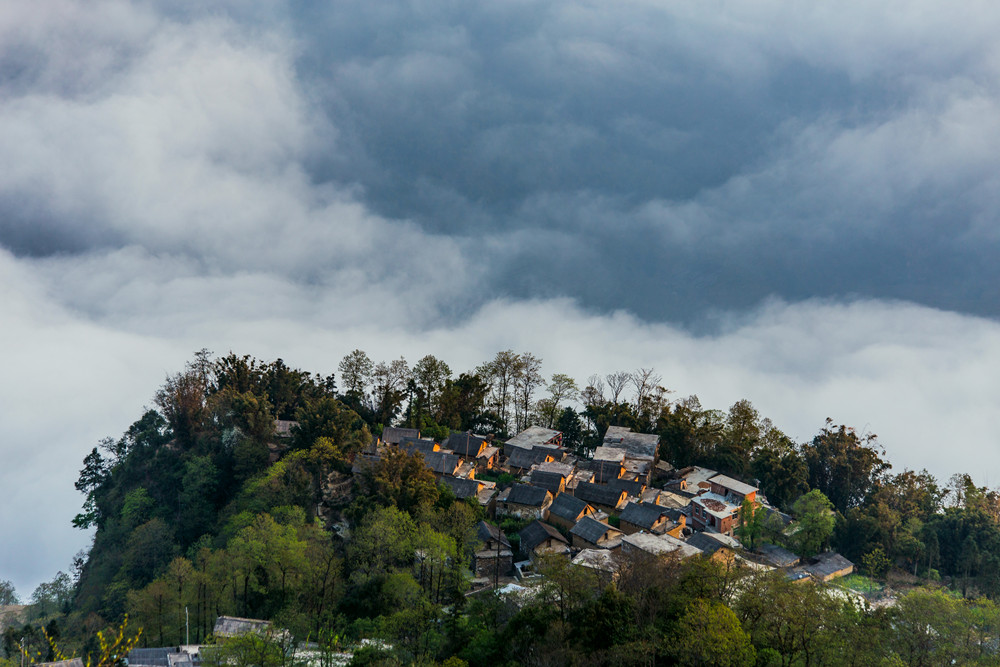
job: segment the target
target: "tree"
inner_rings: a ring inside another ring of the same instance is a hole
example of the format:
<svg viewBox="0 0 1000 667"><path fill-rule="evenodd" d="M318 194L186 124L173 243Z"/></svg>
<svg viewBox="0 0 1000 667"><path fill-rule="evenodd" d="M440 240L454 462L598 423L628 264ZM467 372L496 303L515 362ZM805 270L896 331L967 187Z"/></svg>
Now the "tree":
<svg viewBox="0 0 1000 667"><path fill-rule="evenodd" d="M547 386L550 395L541 414L546 427L551 429L561 414L561 405L564 400L576 400L579 393L575 380L567 375L558 373L553 375Z"/></svg>
<svg viewBox="0 0 1000 667"><path fill-rule="evenodd" d="M178 525L178 536L184 546L191 544L196 538L209 531L215 520L215 495L219 485L220 477L219 471L209 456L196 456L188 460L184 465L184 471L179 497L180 513Z"/></svg>
<svg viewBox="0 0 1000 667"><path fill-rule="evenodd" d="M736 531L738 538L747 549L754 549L763 533L764 511L757 511L754 505L755 504L745 498L738 513L738 525Z"/></svg>
<svg viewBox="0 0 1000 667"><path fill-rule="evenodd" d="M338 400L328 396L308 400L296 413L297 426L293 428L293 446L297 449L309 449L320 438L328 438L346 457L350 457L371 442L371 435L361 417Z"/></svg>
<svg viewBox="0 0 1000 667"><path fill-rule="evenodd" d="M373 407L377 422L387 426L391 424L400 411L408 380L411 378L411 372L404 358L401 358L388 363L380 362L375 366L373 377Z"/></svg>
<svg viewBox="0 0 1000 667"><path fill-rule="evenodd" d="M819 489L814 489L795 501L792 507L793 514L796 518L793 536L799 555L806 557L810 557L821 551L828 543L834 528L834 517L832 504Z"/></svg>
<svg viewBox="0 0 1000 667"><path fill-rule="evenodd" d="M516 396L515 430L520 431L528 427L530 423L531 409L534 403L532 396L536 389L543 385L544 381L540 373L542 360L529 353L519 354L514 379L514 384Z"/></svg>
<svg viewBox="0 0 1000 667"><path fill-rule="evenodd" d="M732 667L753 665L756 659L756 652L747 633L743 629L737 617L732 610L719 602L699 599L693 602L677 623L677 640L674 644L673 654L679 665Z"/></svg>
<svg viewBox="0 0 1000 667"><path fill-rule="evenodd" d="M13 605L21 604L15 588L12 582L8 580L0 580L0 606Z"/></svg>
<svg viewBox="0 0 1000 667"><path fill-rule="evenodd" d="M86 529L92 526L100 524L102 518L97 501L97 492L106 481L110 470L108 465L98 451L98 447L94 447L90 453L83 459L84 466L74 487L79 491L86 494L86 498L82 512L73 519L73 525L79 528Z"/></svg>
<svg viewBox="0 0 1000 667"><path fill-rule="evenodd" d="M473 431L486 433L495 431L498 419L494 417L487 419L484 414L485 403L489 388L481 376L477 374L462 373L457 379L445 381L441 391L435 416L437 423L458 431Z"/></svg>
<svg viewBox="0 0 1000 667"><path fill-rule="evenodd" d="M346 392L355 394L359 398L365 396L374 370L374 364L364 351L356 349L341 359L338 368Z"/></svg>
<svg viewBox="0 0 1000 667"><path fill-rule="evenodd" d="M516 389L516 379L520 371L520 357L511 350L505 350L497 353L493 360L487 362L478 368L476 372L484 379L489 388L489 400L490 406L498 417L502 431L506 433L510 425L509 418L511 406Z"/></svg>
<svg viewBox="0 0 1000 667"><path fill-rule="evenodd" d="M413 379L422 391L426 401L426 407L429 412L434 413L438 406L439 395L445 383L451 376L451 368L443 361L438 359L432 355L426 355L413 366Z"/></svg>
<svg viewBox="0 0 1000 667"><path fill-rule="evenodd" d="M809 490L808 480L809 472L806 462L793 443L786 435L768 423L764 428L760 444L751 462L751 473L758 479L759 485L771 503L780 508L787 509L793 501Z"/></svg>
<svg viewBox="0 0 1000 667"><path fill-rule="evenodd" d="M207 371L203 371L198 365L189 363L186 371L167 377L163 387L155 394L154 401L166 419L175 438L186 447L193 446L205 415L205 400L208 387Z"/></svg>
<svg viewBox="0 0 1000 667"><path fill-rule="evenodd" d="M835 427L831 419L827 419L826 425L810 444L804 446L803 451L809 470L809 486L823 492L838 510L844 511L862 504L890 466L882 457L885 451L878 448L876 435L858 436L854 429L842 425Z"/></svg>
<svg viewBox="0 0 1000 667"><path fill-rule="evenodd" d="M625 389L632 380L632 374L626 371L619 371L610 373L605 376L610 393L610 402L614 405L618 405Z"/></svg>
<svg viewBox="0 0 1000 667"><path fill-rule="evenodd" d="M403 511L416 515L428 508L436 502L440 492L434 475L424 464L423 457L419 452L411 455L404 450L393 448L385 453L378 462L367 467L363 475L363 482L369 498L380 505L393 506Z"/></svg>
<svg viewBox="0 0 1000 667"><path fill-rule="evenodd" d="M758 412L747 399L742 399L731 406L727 416L725 428L720 441L717 445L713 461L716 468L740 478L745 477L749 471L753 452L758 447L762 434L762 430Z"/></svg>
<svg viewBox="0 0 1000 667"><path fill-rule="evenodd" d="M571 451L580 452L585 435L582 421L576 411L569 407L565 407L561 412L555 426L563 434L562 445Z"/></svg>

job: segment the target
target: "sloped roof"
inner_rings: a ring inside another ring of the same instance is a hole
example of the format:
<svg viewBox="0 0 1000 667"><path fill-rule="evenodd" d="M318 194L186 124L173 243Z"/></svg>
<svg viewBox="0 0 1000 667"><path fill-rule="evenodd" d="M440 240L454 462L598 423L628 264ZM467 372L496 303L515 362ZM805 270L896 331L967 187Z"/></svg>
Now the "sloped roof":
<svg viewBox="0 0 1000 667"><path fill-rule="evenodd" d="M776 545L764 543L757 547L756 551L761 554L768 563L780 567L792 567L799 563L799 557L792 552Z"/></svg>
<svg viewBox="0 0 1000 667"><path fill-rule="evenodd" d="M410 454L417 452L424 454L426 459L427 455L439 450L437 443L432 440L413 438L404 438L399 442L399 447Z"/></svg>
<svg viewBox="0 0 1000 667"><path fill-rule="evenodd" d="M699 549L669 535L655 535L648 533L635 533L623 537L623 545L649 553L657 556L675 553L681 558L685 558L702 553Z"/></svg>
<svg viewBox="0 0 1000 667"><path fill-rule="evenodd" d="M588 516L581 519L570 531L571 534L576 535L589 542L595 544L608 532L620 533L621 531Z"/></svg>
<svg viewBox="0 0 1000 667"><path fill-rule="evenodd" d="M575 522L582 512L588 507L588 503L567 493L559 493L549 508L549 513L570 522Z"/></svg>
<svg viewBox="0 0 1000 667"><path fill-rule="evenodd" d="M499 541L501 545L505 546L509 548L510 544L506 536L500 528L481 520L477 526L477 537L483 542L490 540Z"/></svg>
<svg viewBox="0 0 1000 667"><path fill-rule="evenodd" d="M539 426L530 426L512 438L507 440L505 444L523 448L530 448L537 445L544 445L555 439L561 438L561 432L556 430L544 428Z"/></svg>
<svg viewBox="0 0 1000 667"><path fill-rule="evenodd" d="M556 528L536 520L520 531L521 547L522 551L526 553L530 553L538 546L549 539L554 539L568 545L568 541Z"/></svg>
<svg viewBox="0 0 1000 667"><path fill-rule="evenodd" d="M607 485L597 484L586 482L580 482L573 493L576 497L589 503L615 507L621 502L623 491L611 487Z"/></svg>
<svg viewBox="0 0 1000 667"><path fill-rule="evenodd" d="M50 662L36 663L35 667L85 667L81 657L74 658L60 661Z"/></svg>
<svg viewBox="0 0 1000 667"><path fill-rule="evenodd" d="M179 651L179 647L160 647L156 648L134 648L127 654L129 667L165 667L169 666L168 653L175 653Z"/></svg>
<svg viewBox="0 0 1000 667"><path fill-rule="evenodd" d="M466 457L474 457L478 455L483 448L488 444L486 438L481 436L466 432L457 432L451 434L443 444L445 448L451 450L456 454Z"/></svg>
<svg viewBox="0 0 1000 667"><path fill-rule="evenodd" d="M664 515L663 508L633 502L629 502L622 511L620 516L620 520L649 530Z"/></svg>
<svg viewBox="0 0 1000 667"><path fill-rule="evenodd" d="M594 451L591 461L600 462L608 462L622 464L626 454L624 450L616 447L602 446L597 447Z"/></svg>
<svg viewBox="0 0 1000 667"><path fill-rule="evenodd" d="M758 488L722 474L720 474L711 478L708 482L717 484L740 495L746 495L758 491Z"/></svg>
<svg viewBox="0 0 1000 667"><path fill-rule="evenodd" d="M461 458L454 454L443 452L431 452L424 455L426 465L432 470L437 473L446 474L453 474L461 462Z"/></svg>
<svg viewBox="0 0 1000 667"><path fill-rule="evenodd" d="M528 484L515 484L510 490L504 502L517 504L532 507L541 507L550 494L546 489Z"/></svg>
<svg viewBox="0 0 1000 667"><path fill-rule="evenodd" d="M514 448L511 452L508 462L508 466L523 469L528 469L535 465L544 461L547 456L554 456L552 449L540 447L536 447L531 449L521 448Z"/></svg>
<svg viewBox="0 0 1000 667"><path fill-rule="evenodd" d="M709 534L702 532L696 532L687 538L687 544L693 546L705 553L711 555L724 546L720 541L713 539Z"/></svg>
<svg viewBox="0 0 1000 667"><path fill-rule="evenodd" d="M637 433L626 427L610 426L604 436L603 446L624 449L629 458L639 458L653 460L656 455L660 440L659 435L652 434Z"/></svg>
<svg viewBox="0 0 1000 667"><path fill-rule="evenodd" d="M630 496L639 497L647 486L638 480L629 480L621 478L612 478L607 483L610 487L626 491Z"/></svg>
<svg viewBox="0 0 1000 667"><path fill-rule="evenodd" d="M419 429L392 427L384 427L382 434L382 441L389 444L399 444L403 438L420 438Z"/></svg>
<svg viewBox="0 0 1000 667"><path fill-rule="evenodd" d="M225 616L221 616L217 618L214 628L213 634L218 637L231 637L241 635L250 632L259 632L270 625L270 622L265 620Z"/></svg>
<svg viewBox="0 0 1000 667"><path fill-rule="evenodd" d="M811 574L820 578L828 578L839 572L854 567L853 563L838 553L834 552L825 552L817 556L807 565L803 569Z"/></svg>
<svg viewBox="0 0 1000 667"><path fill-rule="evenodd" d="M449 486L456 498L462 499L478 496L482 483L473 479L466 479L458 478L449 475L445 475L440 479Z"/></svg>
<svg viewBox="0 0 1000 667"><path fill-rule="evenodd" d="M574 472L574 465L557 461L552 461L548 462L542 462L538 464L536 469L540 471L553 473L568 477Z"/></svg>
<svg viewBox="0 0 1000 667"><path fill-rule="evenodd" d="M544 488L554 494L559 493L561 484L565 481L565 476L556 473L538 470L531 471L530 478L531 484Z"/></svg>

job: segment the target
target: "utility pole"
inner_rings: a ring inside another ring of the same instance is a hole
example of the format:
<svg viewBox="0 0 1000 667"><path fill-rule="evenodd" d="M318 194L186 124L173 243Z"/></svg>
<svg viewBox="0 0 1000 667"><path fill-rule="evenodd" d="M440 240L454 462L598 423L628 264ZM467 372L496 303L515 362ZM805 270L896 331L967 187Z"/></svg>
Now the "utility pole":
<svg viewBox="0 0 1000 667"><path fill-rule="evenodd" d="M186 645L190 645L189 622L188 606L185 606L185 615L186 637Z"/></svg>

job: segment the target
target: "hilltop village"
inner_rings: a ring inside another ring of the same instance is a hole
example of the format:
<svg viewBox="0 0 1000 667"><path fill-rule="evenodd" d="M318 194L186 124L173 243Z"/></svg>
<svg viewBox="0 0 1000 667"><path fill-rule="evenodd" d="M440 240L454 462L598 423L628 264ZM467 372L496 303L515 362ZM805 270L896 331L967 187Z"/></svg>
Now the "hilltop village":
<svg viewBox="0 0 1000 667"><path fill-rule="evenodd" d="M565 374L543 382L537 357L507 351L456 379L446 364L428 355L411 368L403 359L375 365L357 349L339 365L339 380L233 354L215 359L206 350L155 393L154 404L119 438L106 438L85 456L76 486L85 499L74 524L94 531L93 545L26 600L0 579L0 667L79 660L104 667L132 667L397 665L700 665L995 664L1000 637L1000 495L956 474L944 488L926 471L893 472L874 436L828 422L811 442L795 443L743 400L725 412L703 408L695 397L671 400L652 369L590 378L583 391Z"/></svg>
<svg viewBox="0 0 1000 667"><path fill-rule="evenodd" d="M356 460L353 471L359 474L393 448L420 455L426 467L460 499L474 499L490 519L511 520L517 531L508 534L483 520L476 531L481 541L471 564L474 585L487 586L535 577L534 563L542 554L557 554L613 578L615 571L613 556L619 548L623 553L642 552L655 556L671 554L681 559L699 555L760 569L782 569L791 580L813 579L824 582L853 572L854 564L835 552L826 552L804 559L782 547L764 543L751 552L734 536L748 512L774 518L784 526L792 525L792 517L773 507L757 487L705 468L693 466L678 470L660 459L660 436L638 433L624 427L611 426L590 458L581 458L563 448L561 432L533 425L512 438L495 444L492 436L456 432L442 442L420 437L417 429L389 427Z"/></svg>

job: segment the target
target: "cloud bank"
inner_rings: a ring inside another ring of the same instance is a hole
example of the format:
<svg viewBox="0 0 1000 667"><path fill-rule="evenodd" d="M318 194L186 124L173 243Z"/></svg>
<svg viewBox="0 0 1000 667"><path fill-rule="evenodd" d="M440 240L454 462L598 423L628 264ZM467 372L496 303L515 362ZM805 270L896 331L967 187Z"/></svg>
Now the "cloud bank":
<svg viewBox="0 0 1000 667"><path fill-rule="evenodd" d="M122 433L164 379L200 348L247 353L328 374L351 348L361 347L378 359L435 354L463 371L510 347L542 356L546 373L592 374L653 365L680 396L697 392L706 406L723 408L744 396L799 441L812 437L827 417L878 433L897 467L928 468L940 477L967 470L985 484L1000 478L1000 455L989 417L999 398L998 255L998 8L983 2L948 9L931 2L789 6L785 3L598 2L518 2L470 7L437 0L418 3L204 3L53 0L0 6L0 338L9 354L0 389L0 488L17 502L0 505L0 578L14 578L22 595L63 567L88 538L68 527L82 500L72 488L82 457L103 436Z"/></svg>

